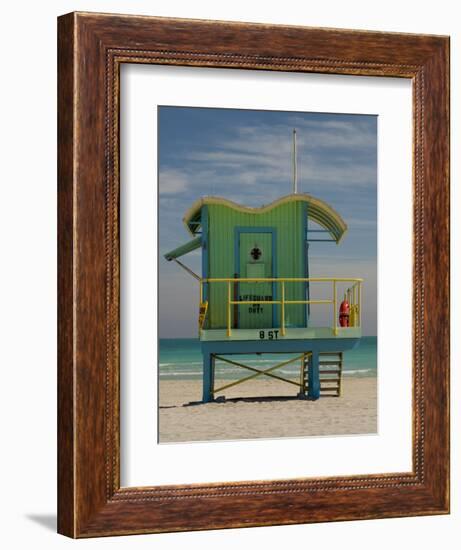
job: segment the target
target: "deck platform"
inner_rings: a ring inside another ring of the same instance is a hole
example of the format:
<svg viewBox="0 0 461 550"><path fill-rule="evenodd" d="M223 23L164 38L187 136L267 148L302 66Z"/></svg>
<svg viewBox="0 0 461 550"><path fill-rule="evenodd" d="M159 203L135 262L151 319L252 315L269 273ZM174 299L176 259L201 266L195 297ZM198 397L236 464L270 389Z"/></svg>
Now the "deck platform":
<svg viewBox="0 0 461 550"><path fill-rule="evenodd" d="M205 329L200 331L200 339L202 342L215 341L229 342L238 341L268 341L299 340L348 339L356 339L362 337L362 332L361 327L323 327L293 328L285 327L285 335L282 335L282 330L279 328L237 329L233 328L229 337L227 329Z"/></svg>

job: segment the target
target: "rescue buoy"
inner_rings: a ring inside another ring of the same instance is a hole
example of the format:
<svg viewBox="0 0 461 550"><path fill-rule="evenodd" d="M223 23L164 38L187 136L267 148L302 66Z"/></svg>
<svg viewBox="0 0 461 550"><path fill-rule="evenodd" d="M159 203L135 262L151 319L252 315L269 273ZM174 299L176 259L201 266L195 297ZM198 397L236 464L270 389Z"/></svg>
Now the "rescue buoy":
<svg viewBox="0 0 461 550"><path fill-rule="evenodd" d="M341 304L340 303L339 314L339 323L341 327L349 327L350 313L350 306L347 300L343 300Z"/></svg>

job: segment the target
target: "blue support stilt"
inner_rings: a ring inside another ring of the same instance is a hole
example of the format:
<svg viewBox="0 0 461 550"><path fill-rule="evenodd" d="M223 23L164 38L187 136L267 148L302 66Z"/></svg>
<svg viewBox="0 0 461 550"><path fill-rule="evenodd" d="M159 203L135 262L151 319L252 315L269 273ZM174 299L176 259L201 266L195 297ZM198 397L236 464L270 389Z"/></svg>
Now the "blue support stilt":
<svg viewBox="0 0 461 550"><path fill-rule="evenodd" d="M308 398L311 400L315 400L319 399L320 395L320 387L319 364L319 355L318 351L312 351L311 357L309 362L308 371L308 381L309 379L308 388Z"/></svg>
<svg viewBox="0 0 461 550"><path fill-rule="evenodd" d="M203 353L203 402L206 403L213 401L214 397L213 395L214 379L214 356L210 353Z"/></svg>

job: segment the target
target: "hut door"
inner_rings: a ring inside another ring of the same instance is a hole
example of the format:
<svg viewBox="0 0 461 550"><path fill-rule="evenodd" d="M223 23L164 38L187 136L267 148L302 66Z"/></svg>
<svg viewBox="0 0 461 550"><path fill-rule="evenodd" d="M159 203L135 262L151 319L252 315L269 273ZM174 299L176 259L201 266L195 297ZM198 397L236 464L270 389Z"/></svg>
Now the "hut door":
<svg viewBox="0 0 461 550"><path fill-rule="evenodd" d="M241 231L238 235L239 242L236 274L237 272L240 278L268 278L273 277L273 234L269 232L247 232ZM255 304L243 304L238 307L238 328L245 329L269 328L273 328L273 306L264 302L273 300L273 284L269 282L244 282L237 285L238 301L250 301L255 300L263 303Z"/></svg>

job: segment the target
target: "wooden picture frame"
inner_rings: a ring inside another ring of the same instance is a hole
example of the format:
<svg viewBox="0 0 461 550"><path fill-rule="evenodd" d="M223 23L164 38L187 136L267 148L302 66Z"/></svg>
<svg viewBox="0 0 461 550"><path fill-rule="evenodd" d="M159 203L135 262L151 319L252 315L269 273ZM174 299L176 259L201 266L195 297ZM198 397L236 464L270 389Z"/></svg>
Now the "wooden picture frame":
<svg viewBox="0 0 461 550"><path fill-rule="evenodd" d="M114 15L72 13L58 18L58 143L59 149L58 172L58 318L58 532L71 537L99 536L438 514L449 513L449 37ZM119 73L121 63L138 63L359 75L412 78L414 115L413 179L414 183L413 340L413 471L388 474L176 486L120 487L119 352Z"/></svg>

